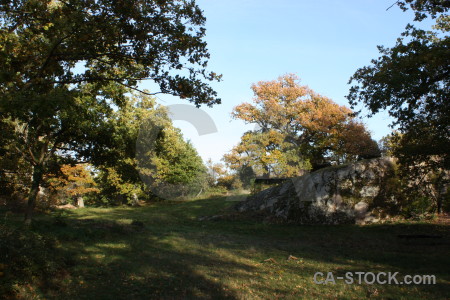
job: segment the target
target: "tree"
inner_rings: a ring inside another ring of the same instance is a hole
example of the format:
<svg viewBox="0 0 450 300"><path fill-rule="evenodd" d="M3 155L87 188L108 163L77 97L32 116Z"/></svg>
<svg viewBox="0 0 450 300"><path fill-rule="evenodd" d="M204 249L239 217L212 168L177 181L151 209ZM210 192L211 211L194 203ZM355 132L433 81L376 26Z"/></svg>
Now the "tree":
<svg viewBox="0 0 450 300"><path fill-rule="evenodd" d="M184 197L194 191L199 192L202 188L203 180L205 180L203 162L192 145L184 140L180 130L174 127L165 107L157 105L153 96L142 94L126 95L122 108L112 113L109 123L113 133L111 137L111 145L114 145L109 149L102 149L102 153L95 156L92 163L99 171L98 181L102 190L101 195L109 199L108 203L113 203L119 201L123 203L137 204L139 198L148 199L152 196L164 194L163 189L167 189L171 186L177 187L170 193Z"/></svg>
<svg viewBox="0 0 450 300"><path fill-rule="evenodd" d="M162 119L150 119L141 126L140 135L138 139L138 169L144 181L154 194L160 198L167 199L184 198L194 193L198 194L207 186L207 170L196 150L189 141L185 141L179 129L174 127L166 114Z"/></svg>
<svg viewBox="0 0 450 300"><path fill-rule="evenodd" d="M404 174L410 177L411 181L419 183L418 177L425 178L419 174L427 174L432 170L439 170L444 172L450 169L450 58L450 17L447 13L450 8L449 1L406 0L396 2L404 10L408 9L408 3L415 13L415 21L421 21L429 16L437 21L432 30L426 31L408 24L405 31L392 48L378 46L381 56L377 59L372 60L372 65L358 69L350 79L350 83L356 83L351 89L347 97L352 107L361 103L368 108L372 115L386 108L395 120L392 125L397 128L401 135L398 146L394 148L393 154L399 158L399 162L406 170Z"/></svg>
<svg viewBox="0 0 450 300"><path fill-rule="evenodd" d="M340 132L336 134L336 148L334 152L335 157L334 160L339 164L348 161L356 161L362 159L368 159L382 156L381 152L376 142L371 137L370 133L364 125L363 123L353 120L352 119Z"/></svg>
<svg viewBox="0 0 450 300"><path fill-rule="evenodd" d="M212 187L213 186L215 186L218 182L218 180L222 177L229 175L223 164L219 163L214 163L211 159L211 158L207 160L206 165L208 176L208 185Z"/></svg>
<svg viewBox="0 0 450 300"><path fill-rule="evenodd" d="M434 141L430 144L426 143L421 146L417 144L411 155L437 155L443 157L446 167L450 166L449 156L450 142L450 87L450 39L448 35L450 28L450 17L444 13L450 8L449 3L437 1L407 1L416 12L416 20L421 20L428 14L438 19L433 31L425 31L408 24L407 29L397 41L396 45L392 48L378 47L382 56L372 61L372 65L358 69L350 79L350 83L354 82L358 84L351 87L348 98L353 108L361 102L374 114L383 109L388 109L389 114L395 118L394 126L398 126L399 131L416 137L415 141L425 140ZM406 9L405 3L399 2L402 8Z"/></svg>
<svg viewBox="0 0 450 300"><path fill-rule="evenodd" d="M429 16L435 18L441 14L447 12L450 7L450 3L445 0L406 0L400 1L400 0L395 3L404 11L408 10L408 3L415 13L415 21L421 21Z"/></svg>
<svg viewBox="0 0 450 300"><path fill-rule="evenodd" d="M2 120L9 119L16 124L15 144L18 154L32 166L32 180L28 200L28 207L25 219L29 224L42 179L48 171L48 163L57 155L65 154L66 159L74 158L78 161L85 161L97 156L102 157L102 149L110 147L111 124L106 122L115 108L121 108L125 99L123 95L131 89L136 89L140 80L151 79L161 88L159 92L172 94L188 99L197 105L221 103L214 91L201 80L219 80L220 76L206 71L209 55L203 38L205 33L203 12L191 1L137 1L91 1L69 0L65 1L19 0L7 0L0 3L0 94L0 116Z"/></svg>
<svg viewBox="0 0 450 300"><path fill-rule="evenodd" d="M93 178L90 171L86 167L85 165L79 164L77 165L62 165L60 169L61 176L55 176L49 180L50 187L55 190L62 193L71 198L73 197L76 198L78 207L84 207L84 203L83 196L89 193L98 193L99 191Z"/></svg>
<svg viewBox="0 0 450 300"><path fill-rule="evenodd" d="M168 126L170 121L166 114L165 108L157 105L154 97L140 93L131 93L125 96L121 108L111 113L108 119L108 127L111 131L110 138L110 147L101 149L97 154L92 157L92 162L99 172L97 180L101 189L100 195L108 199L107 204L117 203L119 199L121 204L126 203L137 204L139 197L145 196L145 186L139 175L138 165L136 157L136 141L138 137L141 126L147 120L157 118L164 118Z"/></svg>
<svg viewBox="0 0 450 300"><path fill-rule="evenodd" d="M16 146L14 134L14 129L16 125L11 119L0 119L0 133L1 131L0 140L0 196L6 196L6 199L15 198L11 196L27 193L30 182L31 167L22 157L15 155L15 148Z"/></svg>
<svg viewBox="0 0 450 300"><path fill-rule="evenodd" d="M235 119L240 119L248 123L256 124L258 128L244 134L239 145L235 146L224 158L232 169L238 169L251 166L257 175L275 176L280 177L301 175L305 169L316 168L328 162L340 163L364 157L365 146L351 148L350 136L358 132L361 145L365 143L376 147L369 134L362 124L356 122L350 109L339 105L329 99L318 94L307 87L299 85L297 76L291 74L287 74L273 81L262 81L251 86L255 96L253 100L254 104L244 103L234 108L232 115Z"/></svg>
<svg viewBox="0 0 450 300"><path fill-rule="evenodd" d="M205 69L209 55L203 38L205 34L205 19L199 7L192 1L167 0L163 1L146 0L114 1L101 0L97 1L61 0L46 1L40 0L5 0L0 4L0 19L2 43L0 55L2 65L1 76L2 90L10 95L19 94L25 96L34 91L45 91L69 84L77 84L81 82L94 82L100 85L113 81L135 89L139 80L150 79L156 82L164 93L169 93L189 99L198 105L204 103L209 105L220 102L213 90L199 79L215 80L221 77L212 72L208 74ZM183 70L185 75L173 74L171 70ZM85 68L76 68L76 64L82 64Z"/></svg>
<svg viewBox="0 0 450 300"><path fill-rule="evenodd" d="M228 190L240 190L243 188L248 188L252 182L248 182L252 178L251 174L243 174L241 170L237 170L241 172L236 172L230 173L223 163L213 163L211 159L209 159L206 164L208 174L208 187L215 187L224 188Z"/></svg>
<svg viewBox="0 0 450 300"><path fill-rule="evenodd" d="M224 159L230 168L236 171L241 172L250 166L254 173L249 173L249 175L282 177L287 176L293 176L300 175L303 169L310 169L309 160L304 159L296 146L290 142L285 141L286 137L283 133L270 128L267 132L250 131L243 135L239 144L232 149L230 153L224 155Z"/></svg>
<svg viewBox="0 0 450 300"><path fill-rule="evenodd" d="M402 191L406 206L407 211L413 211L417 209L417 204L420 204L421 210L425 209L441 213L444 207L448 202L450 194L448 188L450 181L450 171L442 168L443 158L439 156L429 156L421 158L415 155L417 145L423 145L434 142L427 139L427 136L421 137L419 141L410 141L413 137L407 133L401 133L395 130L393 133L382 138L380 142L382 150L384 155L396 157L398 162L396 170L398 177L398 185Z"/></svg>

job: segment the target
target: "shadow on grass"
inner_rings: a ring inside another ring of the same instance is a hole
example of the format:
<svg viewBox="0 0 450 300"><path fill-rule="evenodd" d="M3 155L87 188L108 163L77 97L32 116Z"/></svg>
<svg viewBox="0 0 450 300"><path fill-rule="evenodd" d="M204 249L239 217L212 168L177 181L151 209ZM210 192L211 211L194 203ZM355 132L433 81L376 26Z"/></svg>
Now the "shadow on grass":
<svg viewBox="0 0 450 300"><path fill-rule="evenodd" d="M180 299L184 298L235 299L233 291L229 290L213 278L208 278L196 270L200 266L212 266L220 270L222 274L230 273L230 276L242 271L249 271L249 266L211 256L198 249L187 251L181 251L177 248L177 244L166 242L163 237L147 236L147 232L133 232L130 228L120 233L106 233L100 243L93 241L76 243L71 246L72 253L79 247L78 257L77 261L82 262L74 266L72 281L62 290L56 294L57 298L62 296L75 299ZM119 238L126 233L127 238Z"/></svg>
<svg viewBox="0 0 450 300"><path fill-rule="evenodd" d="M141 220L154 209L148 206L144 214L135 214L136 210L123 209L108 214L110 219L84 218L69 211L64 218L45 218L34 221L33 231L54 236L61 244L62 256L71 257L68 264L68 272L62 272L63 276L44 287L47 298L89 299L236 299L235 293L220 282L221 276L235 277L240 273L244 274L252 271L252 266L212 255L203 249L200 244L188 247L189 240L175 233L183 220L178 221L178 226L167 226L163 223L157 222L158 226L138 225L115 221L133 217ZM197 270L201 268L214 268L216 275L207 277ZM172 221L170 217L164 218L164 212L158 211L154 217L158 215L168 223ZM167 209L173 213L165 204L163 211ZM184 213L185 209L180 209L179 213Z"/></svg>
<svg viewBox="0 0 450 300"><path fill-rule="evenodd" d="M379 288L382 298L416 297L421 298L445 299L449 292L450 275L447 268L450 264L449 226L425 224L403 224L360 226L345 225L335 226L295 226L262 224L252 221L198 221L199 216L217 214L229 206L222 197L181 203L161 203L151 206L136 208L93 209L72 211L57 219L44 216L36 221L33 230L42 234L51 235L60 242L62 255L70 258L67 268L44 293L46 298L89 299L225 299L252 298L249 290L259 291L259 298L288 297L294 298L311 297L334 298L339 288L345 297L372 297ZM436 275L439 283L435 286L389 286L364 286L355 291L350 286L324 287L314 285L312 280L315 272L333 272L337 277L348 272L399 272L404 275L427 274ZM417 243L398 239L399 234L441 234L442 240L438 243ZM286 261L289 254L298 257L298 261ZM267 258L273 258L275 263L265 262ZM305 290L296 289L301 285Z"/></svg>

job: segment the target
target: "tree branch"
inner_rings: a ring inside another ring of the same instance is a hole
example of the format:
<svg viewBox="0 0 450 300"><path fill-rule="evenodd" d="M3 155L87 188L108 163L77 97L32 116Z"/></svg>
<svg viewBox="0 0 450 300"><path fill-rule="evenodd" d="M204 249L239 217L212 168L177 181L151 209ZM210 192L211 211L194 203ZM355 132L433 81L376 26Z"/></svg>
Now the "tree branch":
<svg viewBox="0 0 450 300"><path fill-rule="evenodd" d="M391 8L397 4L398 4L399 1L397 1L394 3L385 10L387 11Z"/></svg>

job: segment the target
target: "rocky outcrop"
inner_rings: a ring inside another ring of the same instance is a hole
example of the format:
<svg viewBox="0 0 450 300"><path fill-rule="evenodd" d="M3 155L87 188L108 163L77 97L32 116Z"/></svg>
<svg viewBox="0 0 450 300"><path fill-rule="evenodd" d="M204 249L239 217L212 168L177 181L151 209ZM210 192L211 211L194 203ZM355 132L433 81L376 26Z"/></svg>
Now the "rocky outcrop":
<svg viewBox="0 0 450 300"><path fill-rule="evenodd" d="M390 158L376 158L346 165L329 167L298 177L288 180L284 183L260 192L255 195L248 197L245 201L238 203L234 208L240 212L263 213L269 218L287 222L307 224L324 224L363 223L371 220L370 211L376 207L395 203L395 186L391 185L394 175L394 161Z"/></svg>

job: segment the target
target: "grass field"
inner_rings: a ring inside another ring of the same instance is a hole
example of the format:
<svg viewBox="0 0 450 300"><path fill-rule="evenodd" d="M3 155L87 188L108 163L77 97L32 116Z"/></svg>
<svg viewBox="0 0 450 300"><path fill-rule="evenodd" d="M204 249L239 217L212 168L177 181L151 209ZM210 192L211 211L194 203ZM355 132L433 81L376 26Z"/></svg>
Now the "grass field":
<svg viewBox="0 0 450 300"><path fill-rule="evenodd" d="M46 261L38 262L28 284L11 280L12 274L8 274L9 258L2 256L4 270L0 279L4 291L11 290L23 298L62 299L288 299L357 299L365 298L386 299L447 299L450 295L450 233L448 225L442 225L421 223L360 226L353 225L331 226L272 225L254 221L221 220L217 221L199 221L197 217L217 214L232 204L224 196L181 203L160 203L138 208L88 208L37 216L30 230L40 236L48 236L55 240L55 248L49 249ZM347 285L340 279L335 284L319 285L313 282L314 273L319 272L332 272L337 276L342 276L347 272L399 272L399 280L404 275L428 274L436 275L437 285L379 285L357 284ZM22 230L19 215L6 214L2 211L4 227L10 229ZM399 234L434 234L443 236L438 241L398 239ZM54 259L60 261L50 278L39 278L41 264L45 264ZM291 255L298 259L287 259ZM7 294L11 299L15 294Z"/></svg>

